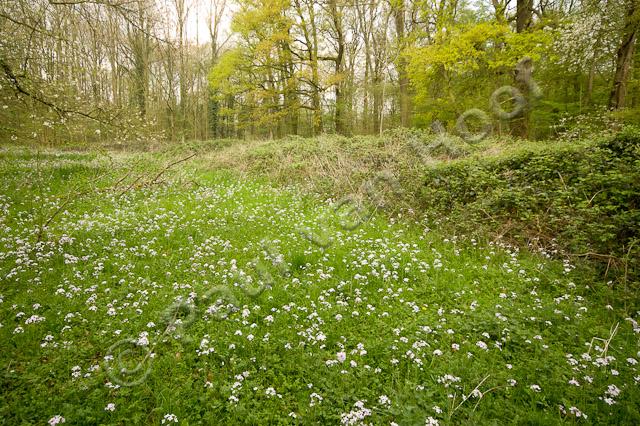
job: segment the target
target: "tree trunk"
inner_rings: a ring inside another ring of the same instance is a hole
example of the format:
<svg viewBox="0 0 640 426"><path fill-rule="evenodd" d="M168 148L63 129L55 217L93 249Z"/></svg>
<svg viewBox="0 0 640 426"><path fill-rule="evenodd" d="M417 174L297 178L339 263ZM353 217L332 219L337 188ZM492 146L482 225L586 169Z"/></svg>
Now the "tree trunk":
<svg viewBox="0 0 640 426"><path fill-rule="evenodd" d="M532 18L533 0L517 0L516 15L516 31L519 33L523 32L528 29L531 24Z"/></svg>
<svg viewBox="0 0 640 426"><path fill-rule="evenodd" d="M335 91L335 117L334 115L336 133L341 134L346 134L345 116L346 108L345 98L343 90L343 70L345 50L345 39L342 24L342 12L338 9L336 0L330 0L330 4L331 16L333 23L335 34L336 49L335 64L335 81L334 85Z"/></svg>
<svg viewBox="0 0 640 426"><path fill-rule="evenodd" d="M322 120L320 76L319 74L318 51L318 33L313 2L303 2L307 9L303 10L303 3L299 0L294 0L294 4L300 21L299 26L304 38L304 45L306 48L306 55L305 59L310 70L311 77L309 82L311 93L311 107L312 111L311 124L311 132L312 136L316 136L322 132L323 125ZM308 14L308 20L305 11L306 10Z"/></svg>
<svg viewBox="0 0 640 426"><path fill-rule="evenodd" d="M629 106L632 108L636 108L639 104L640 96L640 86L636 83L631 94L631 102ZM640 80L640 67L636 66L633 69L633 78L636 82ZM640 61L640 53L638 49L636 49L635 54L635 58L634 62L637 63Z"/></svg>
<svg viewBox="0 0 640 426"><path fill-rule="evenodd" d="M363 94L363 105L361 127L361 131L366 134L371 133L370 130L371 117L369 117L369 104L370 100L369 96L371 89L371 83L370 79L371 73L371 57L372 51L371 47L372 27L375 14L369 18L366 12L374 9L375 4L361 5L357 0L355 4L358 20L359 29L362 34L364 49L364 73L362 86Z"/></svg>
<svg viewBox="0 0 640 426"><path fill-rule="evenodd" d="M526 139L530 137L530 115L531 111L530 102L533 94L531 92L528 82L532 81L533 63L530 58L525 58L520 61L516 67L515 80L515 86L529 101L525 106L521 116L515 119L512 124L513 133L521 138Z"/></svg>
<svg viewBox="0 0 640 426"><path fill-rule="evenodd" d="M613 87L609 99L609 109L613 110L622 109L625 105L625 101L627 85L633 60L638 30L639 10L637 0L628 0L628 7L625 19L625 24L622 42L617 52L616 63L616 69L613 82Z"/></svg>
<svg viewBox="0 0 640 426"><path fill-rule="evenodd" d="M188 17L188 9L185 0L175 0L175 5L177 17L178 55L179 62L178 71L179 83L178 120L178 124L180 132L180 136L183 140L186 136L187 112L187 76L185 50L185 30Z"/></svg>
<svg viewBox="0 0 640 426"><path fill-rule="evenodd" d="M409 86L409 80L407 70L407 60L402 56L405 46L405 11L404 0L402 0L393 6L393 11L396 31L400 53L396 63L398 74L399 85L400 121L402 127L408 127L410 124L410 109Z"/></svg>

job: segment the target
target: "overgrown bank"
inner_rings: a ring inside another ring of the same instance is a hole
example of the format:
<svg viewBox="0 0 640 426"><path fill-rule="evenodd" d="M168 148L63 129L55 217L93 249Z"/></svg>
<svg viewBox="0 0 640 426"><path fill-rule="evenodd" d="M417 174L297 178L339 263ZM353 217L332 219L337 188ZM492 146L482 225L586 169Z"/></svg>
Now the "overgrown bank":
<svg viewBox="0 0 640 426"><path fill-rule="evenodd" d="M402 185L402 197L384 190L391 211L426 213L435 225L461 233L485 236L539 249L551 254L568 254L577 260L584 259L596 267L601 277L615 285L622 285L633 298L633 282L638 280L640 224L640 132L628 129L616 136L581 142L521 142L509 140L490 141L471 147L453 138L438 141L436 136L416 132L391 133L382 138L366 137L347 138L327 137L312 139L292 138L280 141L240 142L216 149L204 156L203 167L228 168L252 175L260 175L283 184L299 184L314 192L333 198L354 194L366 199L366 184L381 172L392 173ZM423 146L421 157L416 150L417 145Z"/></svg>
<svg viewBox="0 0 640 426"><path fill-rule="evenodd" d="M421 201L429 213L445 217L462 229L492 229L495 235L524 244L560 250L571 255L597 261L603 275L616 271L615 277L623 283L638 279L640 224L640 134L628 132L612 138L584 146L565 146L544 149L540 152L525 151L513 155L463 160L440 164L427 169L425 183L421 191Z"/></svg>

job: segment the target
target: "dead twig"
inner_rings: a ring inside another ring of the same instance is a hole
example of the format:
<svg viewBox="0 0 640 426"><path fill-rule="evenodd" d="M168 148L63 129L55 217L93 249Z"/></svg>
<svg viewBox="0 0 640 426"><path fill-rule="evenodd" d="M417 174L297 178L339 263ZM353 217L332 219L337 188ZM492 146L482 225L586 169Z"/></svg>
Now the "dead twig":
<svg viewBox="0 0 640 426"><path fill-rule="evenodd" d="M600 190L596 192L588 201L587 206L589 206L593 201L598 194L604 191L605 190Z"/></svg>
<svg viewBox="0 0 640 426"><path fill-rule="evenodd" d="M139 175L136 179L123 190L116 196L116 198L120 198L121 197L127 192L134 187L135 184L141 180L144 176L145 175Z"/></svg>
<svg viewBox="0 0 640 426"><path fill-rule="evenodd" d="M486 375L480 382L469 394L466 398L463 394L463 396L462 400L452 411L450 416L453 416L457 409L461 407L469 398L469 397L473 395L475 391L477 391L482 384L490 377L490 375ZM479 396L480 400L484 394L480 391L480 398Z"/></svg>
<svg viewBox="0 0 640 426"><path fill-rule="evenodd" d="M605 339L597 337L593 337L589 345L589 350L588 348L587 355L592 351L593 345L595 341L604 342L604 348L600 352L600 357L606 358L608 349L612 340L617 333L619 327L619 323L616 323L614 327L613 325L610 330L610 334L608 339Z"/></svg>
<svg viewBox="0 0 640 426"><path fill-rule="evenodd" d="M169 164L162 169L152 180L147 183L149 184L155 184L160 177L169 169L174 166L183 162L185 162L194 157L198 154L194 153L186 157L175 161Z"/></svg>
<svg viewBox="0 0 640 426"><path fill-rule="evenodd" d="M73 194L69 194L67 198L49 217L45 222L45 223L40 226L37 237L37 242L40 242L45 230L62 210L76 198L85 195L92 190L88 190L79 193Z"/></svg>
<svg viewBox="0 0 640 426"><path fill-rule="evenodd" d="M74 200L93 191L94 188L79 192L73 192L67 195L67 199L59 206L39 228L37 238L37 242L40 242L45 230L51 223L56 217L56 216L62 212L64 208ZM104 173L97 176L89 182L89 185L92 185L96 182L103 177L107 175L107 173ZM77 191L78 187L74 188L74 191Z"/></svg>
<svg viewBox="0 0 640 426"><path fill-rule="evenodd" d="M587 252L589 253L575 254L569 254L570 256L579 257L592 257L604 259L608 259L616 261L620 260L620 259L612 255L603 254L591 252Z"/></svg>
<svg viewBox="0 0 640 426"><path fill-rule="evenodd" d="M114 188L117 188L120 184L121 183L131 175L132 171L130 171L126 174L113 185Z"/></svg>
<svg viewBox="0 0 640 426"><path fill-rule="evenodd" d="M97 193L106 192L117 190L120 184L132 174L132 171L130 171L109 187L100 189L92 188L82 191L77 192L79 186L76 186L72 192L68 194L66 199L48 218L39 228L37 236L37 242L40 242L45 230L62 211L67 206L78 198L93 192ZM149 186L157 183L157 181L167 170L176 165L186 161L194 157L197 153L194 153L189 156L175 161L166 166L152 179L146 182L143 186ZM136 185L141 180L146 176L143 174L139 176L115 197L119 198ZM108 173L104 173L91 180L88 185L92 185Z"/></svg>

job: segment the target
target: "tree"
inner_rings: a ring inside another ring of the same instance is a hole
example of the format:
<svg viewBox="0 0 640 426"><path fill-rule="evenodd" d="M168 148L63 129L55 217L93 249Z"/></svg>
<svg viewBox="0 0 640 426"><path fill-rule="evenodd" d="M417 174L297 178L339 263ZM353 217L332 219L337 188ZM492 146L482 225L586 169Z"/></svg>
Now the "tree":
<svg viewBox="0 0 640 426"><path fill-rule="evenodd" d="M331 59L334 63L334 72L333 81L335 100L335 110L334 115L335 125L335 129L338 134L344 134L348 131L345 120L346 104L344 93L344 65L346 45L343 23L343 13L342 6L338 6L337 0L328 0L328 7L331 25L331 31L335 46L335 54Z"/></svg>
<svg viewBox="0 0 640 426"><path fill-rule="evenodd" d="M293 0L296 16L294 26L301 35L297 43L301 52L298 54L292 52L301 62L300 81L309 87L306 92L300 92L310 98L310 106L305 106L313 112L311 128L311 134L316 135L322 132L323 126L322 96L323 88L320 81L320 72L319 49L318 31L316 7L316 2L309 0Z"/></svg>
<svg viewBox="0 0 640 426"><path fill-rule="evenodd" d="M208 19L208 30L210 38L210 44L211 52L209 64L210 69L214 67L218 62L221 50L230 38L220 42L221 23L226 10L226 0L210 0L209 4ZM214 92L209 85L210 90L208 91L207 102L208 111L207 120L208 124L207 129L207 136L218 137L222 136L219 124L219 114L220 102L215 91Z"/></svg>
<svg viewBox="0 0 640 426"><path fill-rule="evenodd" d="M529 28L532 23L533 9L533 0L517 0L516 13L516 31L519 33L523 32Z"/></svg>
<svg viewBox="0 0 640 426"><path fill-rule="evenodd" d="M150 67L149 63L151 52L151 41L148 30L148 20L146 16L146 2L142 0L137 2L137 17L136 25L128 25L128 37L132 53L134 75L133 82L134 87L133 92L133 96L140 115L144 117L147 111L147 99Z"/></svg>
<svg viewBox="0 0 640 426"><path fill-rule="evenodd" d="M622 34L622 39L616 55L616 66L613 81L613 87L609 99L609 109L619 109L624 107L628 81L632 65L640 20L640 7L637 0L625 0L623 2L625 9L624 28Z"/></svg>
<svg viewBox="0 0 640 426"><path fill-rule="evenodd" d="M0 3L0 96L4 102L0 114L0 137L23 137L41 141L110 139L126 141L156 134L170 140L233 136L278 137L290 134L317 135L330 129L342 134L377 133L395 125L429 127L435 118L450 124L466 109L483 105L498 86L513 83L513 66L525 56L533 56L537 77L545 76L546 102L535 107L545 109L544 124L524 119L496 124L526 137L543 126L547 136L560 112L575 114L604 105L616 110L638 102L637 68L633 69L638 28L638 0L492 0L475 7L459 0L235 0L231 33L224 32L229 0L73 0L69 1L17 0ZM203 39L190 29L190 16L199 14L198 1L209 6L209 37ZM522 84L519 88L526 95L529 88Z"/></svg>
<svg viewBox="0 0 640 426"><path fill-rule="evenodd" d="M406 12L404 0L392 0L391 4L395 27L399 54L396 61L398 75L400 106L400 120L401 126L406 127L410 126L410 106L409 83L409 79L407 71L407 61L404 52L407 46L405 23L405 16Z"/></svg>

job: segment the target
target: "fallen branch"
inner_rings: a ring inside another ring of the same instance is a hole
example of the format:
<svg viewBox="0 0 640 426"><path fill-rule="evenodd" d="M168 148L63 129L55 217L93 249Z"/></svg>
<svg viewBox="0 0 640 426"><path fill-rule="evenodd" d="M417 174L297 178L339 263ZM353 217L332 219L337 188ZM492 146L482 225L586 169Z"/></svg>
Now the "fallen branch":
<svg viewBox="0 0 640 426"><path fill-rule="evenodd" d="M134 181L118 194L116 198L120 198L121 197L127 192L134 187L134 185L142 179L143 175L139 175Z"/></svg>
<svg viewBox="0 0 640 426"><path fill-rule="evenodd" d="M72 192L68 194L66 199L48 218L40 227L37 236L37 241L40 242L45 230L62 211L67 206L78 198L91 193L102 193L117 190L121 183L132 174L131 170L113 184L106 188L91 188L83 191L75 192L78 188L77 185ZM197 153L193 153L187 157L174 161L166 166L152 179L138 186L142 187L156 184L158 179L168 170L172 167L188 160L194 157ZM116 198L119 198L132 188L146 176L142 174L134 179L126 188L119 192ZM88 184L91 185L107 174L105 173L97 176Z"/></svg>
<svg viewBox="0 0 640 426"><path fill-rule="evenodd" d="M570 254L570 256L579 257L593 257L597 258L615 260L613 261L620 260L620 259L612 255L602 254L598 253L588 252L589 253L575 254Z"/></svg>
<svg viewBox="0 0 640 426"><path fill-rule="evenodd" d="M187 157L181 159L173 162L169 164L156 175L152 180L147 183L149 184L155 184L157 181L167 170L176 165L189 160L197 155L197 153L193 153Z"/></svg>
<svg viewBox="0 0 640 426"><path fill-rule="evenodd" d="M37 242L40 242L44 231L48 226L63 209L74 200L93 191L93 189L89 189L84 191L73 193L68 194L67 198L40 227L38 233L37 238ZM89 182L89 186L93 184L106 175L108 173L104 173L97 176ZM78 186L74 187L77 191Z"/></svg>

